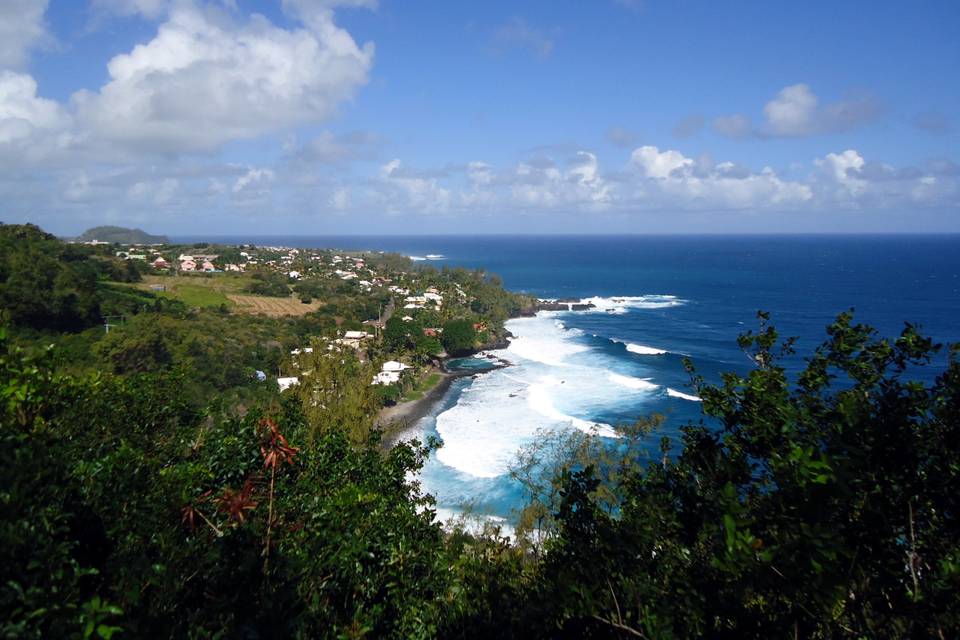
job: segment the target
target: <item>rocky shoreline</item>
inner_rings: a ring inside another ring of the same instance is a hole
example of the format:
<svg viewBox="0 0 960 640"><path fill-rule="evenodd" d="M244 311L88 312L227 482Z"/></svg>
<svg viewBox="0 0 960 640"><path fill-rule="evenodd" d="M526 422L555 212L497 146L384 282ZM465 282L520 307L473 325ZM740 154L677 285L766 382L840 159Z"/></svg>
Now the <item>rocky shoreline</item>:
<svg viewBox="0 0 960 640"><path fill-rule="evenodd" d="M537 300L536 304L529 315L533 315L538 311L583 311L597 308L592 302L583 302L579 299L571 298L553 300L543 299Z"/></svg>
<svg viewBox="0 0 960 640"><path fill-rule="evenodd" d="M385 441L391 446L397 441L402 434L430 412L434 405L444 397L454 380L465 377L474 377L512 365L507 361L487 353L485 358L498 361L488 369L473 371L469 370L449 371L446 366L447 361L484 354L489 351L506 349L509 345L512 334L507 330L504 335L495 337L470 354L456 358L444 357L436 362L436 370L429 372L441 375L440 381L420 398L381 409L375 421L375 425L383 430L386 435Z"/></svg>

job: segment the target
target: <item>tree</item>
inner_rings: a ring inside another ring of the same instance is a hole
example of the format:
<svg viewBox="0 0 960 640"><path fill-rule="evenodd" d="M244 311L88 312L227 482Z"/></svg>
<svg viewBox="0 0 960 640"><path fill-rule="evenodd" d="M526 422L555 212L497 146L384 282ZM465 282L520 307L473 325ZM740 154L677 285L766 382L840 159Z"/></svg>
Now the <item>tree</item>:
<svg viewBox="0 0 960 640"><path fill-rule="evenodd" d="M477 334L471 321L464 319L455 319L447 322L443 325L443 330L441 338L442 345L447 353L452 356L460 356L469 354L474 348L475 343L477 339Z"/></svg>
<svg viewBox="0 0 960 640"><path fill-rule="evenodd" d="M569 633L599 637L622 631L638 637L953 637L960 629L960 493L960 346L951 347L945 372L928 384L914 378L940 349L910 325L893 341L878 338L870 327L852 324L851 314L843 314L828 329L828 338L793 381L779 362L792 349L761 316L761 330L739 339L757 366L746 376L727 373L718 387L694 376L708 421L685 427L682 454L626 474L617 514L601 508L595 497L600 481L592 467L570 468L564 474L557 535L544 562L539 600L554 623Z"/></svg>

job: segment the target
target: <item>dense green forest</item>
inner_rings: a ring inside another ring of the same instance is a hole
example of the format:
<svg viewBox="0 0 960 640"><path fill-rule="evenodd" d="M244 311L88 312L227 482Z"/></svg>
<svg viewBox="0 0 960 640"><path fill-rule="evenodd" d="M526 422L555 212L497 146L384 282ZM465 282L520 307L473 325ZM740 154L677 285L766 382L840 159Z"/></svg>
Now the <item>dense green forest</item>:
<svg viewBox="0 0 960 640"><path fill-rule="evenodd" d="M444 530L435 522L431 497L420 492L416 474L438 442L386 444L370 418L378 406L369 384L372 363L387 354L431 349L421 328L438 325L448 352L467 351L481 336L468 312L496 323L521 310L522 299L499 293L499 284L466 271L422 272L424 285L458 285L469 293L464 309L419 318L408 327L390 320L368 360L312 357L301 364L317 372L295 392L276 393L257 381L254 370L282 364L289 349L317 335L334 335L343 309L371 306L344 290L337 310L290 318L267 318L199 308L122 285L142 276L138 267L96 247L67 245L31 226L0 226L0 421L0 633L3 637L386 638L954 638L960 634L960 348L935 344L910 325L889 339L841 314L798 376L788 376L781 362L792 348L760 314L760 328L739 338L755 367L710 382L689 371L703 403L704 420L684 427L681 449L647 457L661 419L652 416L623 427L617 448L584 433L561 437L519 459L514 475L529 488L530 502L514 540L494 528ZM104 316L125 316L123 327L104 333ZM938 366L934 382L917 382L919 369Z"/></svg>

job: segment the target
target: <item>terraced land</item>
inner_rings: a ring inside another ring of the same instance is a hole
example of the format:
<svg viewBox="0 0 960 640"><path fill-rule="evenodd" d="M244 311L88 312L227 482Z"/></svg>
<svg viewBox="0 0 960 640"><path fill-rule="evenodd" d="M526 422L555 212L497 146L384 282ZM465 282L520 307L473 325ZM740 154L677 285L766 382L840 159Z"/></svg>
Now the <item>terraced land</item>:
<svg viewBox="0 0 960 640"><path fill-rule="evenodd" d="M244 289L251 279L246 275L218 274L214 276L145 276L143 281L134 286L140 289L149 291L163 297L178 299L193 307L218 307L224 303L233 311L242 313L261 314L274 317L285 316L297 316L318 310L323 302L317 301L305 304L295 297L282 298L252 295L244 293ZM157 291L154 287L163 286L164 290Z"/></svg>
<svg viewBox="0 0 960 640"><path fill-rule="evenodd" d="M274 317L283 316L299 316L319 309L323 303L316 301L306 304L295 298L284 298L233 294L227 296L236 306L234 311L256 314L261 314Z"/></svg>

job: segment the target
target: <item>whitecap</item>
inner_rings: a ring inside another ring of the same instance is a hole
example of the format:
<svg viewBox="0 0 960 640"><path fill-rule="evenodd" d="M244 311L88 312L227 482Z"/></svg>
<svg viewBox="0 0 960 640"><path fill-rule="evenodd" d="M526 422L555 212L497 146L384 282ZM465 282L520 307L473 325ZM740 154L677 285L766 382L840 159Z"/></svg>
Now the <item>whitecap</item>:
<svg viewBox="0 0 960 640"><path fill-rule="evenodd" d="M607 377L611 382L630 389L648 391L659 388L659 385L651 382L649 378L638 378L612 373Z"/></svg>
<svg viewBox="0 0 960 640"><path fill-rule="evenodd" d="M531 385L529 389L528 404L539 414L562 424L568 424L588 434L595 434L607 437L619 437L610 425L603 423L589 421L562 413L554 407L549 392L549 386L557 386L556 381L548 379L545 383Z"/></svg>
<svg viewBox="0 0 960 640"><path fill-rule="evenodd" d="M609 297L597 296L580 299L580 304L593 304L592 311L619 314L627 313L631 309L654 309L674 307L685 304L685 301L680 299L673 295L659 294L651 294L639 296L615 296Z"/></svg>
<svg viewBox="0 0 960 640"><path fill-rule="evenodd" d="M409 259L416 262L423 261L427 260L427 258L420 256L411 255L407 257L409 258Z"/></svg>
<svg viewBox="0 0 960 640"><path fill-rule="evenodd" d="M632 343L625 343L626 350L632 353L640 355L661 355L669 353L665 350Z"/></svg>
<svg viewBox="0 0 960 640"><path fill-rule="evenodd" d="M667 395L671 397L682 399L695 402L700 402L703 400L697 396L688 394L675 390L671 388L667 388Z"/></svg>

